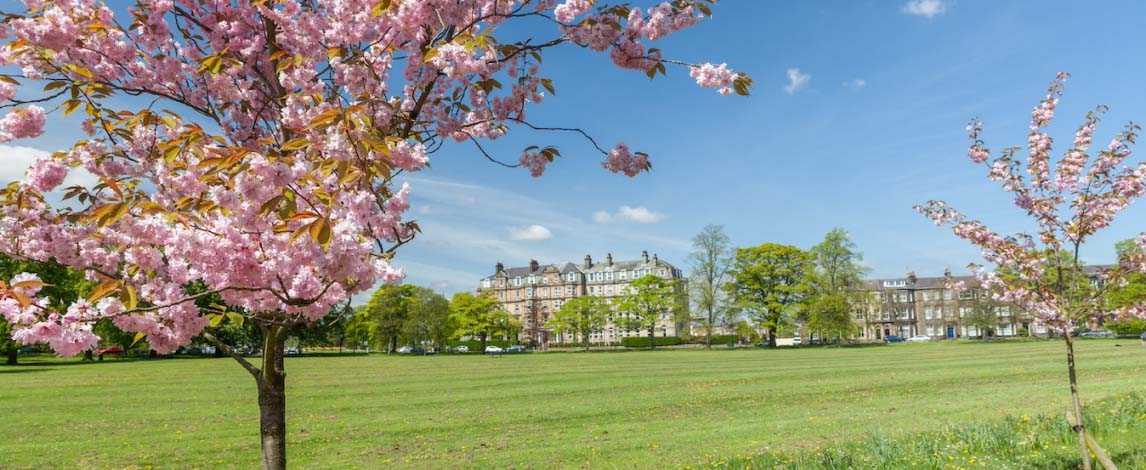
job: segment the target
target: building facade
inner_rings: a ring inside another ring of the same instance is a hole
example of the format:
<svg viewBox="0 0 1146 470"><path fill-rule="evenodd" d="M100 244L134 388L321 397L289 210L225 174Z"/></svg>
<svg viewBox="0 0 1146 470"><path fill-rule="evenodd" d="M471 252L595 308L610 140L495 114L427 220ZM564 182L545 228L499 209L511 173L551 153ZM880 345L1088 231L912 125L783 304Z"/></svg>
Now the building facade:
<svg viewBox="0 0 1146 470"><path fill-rule="evenodd" d="M682 271L671 264L658 258L655 253L651 258L645 250L640 259L628 261L614 261L610 253L603 262L595 262L588 254L582 263L541 264L533 259L528 266L506 268L501 262L497 263L493 274L480 280L479 293L488 293L498 300L504 310L522 322L522 340L544 345L550 342L573 342L579 340L571 334L556 335L544 329L544 324L567 300L587 295L604 297L614 308L620 297L628 293L629 282L649 274L681 282L681 288L686 289ZM613 343L630 336L648 336L648 330L629 330L620 325L621 316L614 312L604 330L589 337L590 343ZM666 312L659 321L654 332L655 336L676 336L683 325L674 321L672 312Z"/></svg>
<svg viewBox="0 0 1146 470"><path fill-rule="evenodd" d="M883 340L889 335L907 338L914 336L928 336L934 339L954 339L968 337L980 337L984 332L972 323L989 323L985 333L989 336L1007 337L1024 335L1041 336L1047 333L1045 326L1017 306L993 301L973 276L952 276L948 270L942 277L919 277L910 272L905 278L865 280L864 300L855 306L854 317L862 326L861 338L869 340ZM995 316L986 322L973 322L970 318L987 314ZM966 288L957 291L949 287L961 282Z"/></svg>

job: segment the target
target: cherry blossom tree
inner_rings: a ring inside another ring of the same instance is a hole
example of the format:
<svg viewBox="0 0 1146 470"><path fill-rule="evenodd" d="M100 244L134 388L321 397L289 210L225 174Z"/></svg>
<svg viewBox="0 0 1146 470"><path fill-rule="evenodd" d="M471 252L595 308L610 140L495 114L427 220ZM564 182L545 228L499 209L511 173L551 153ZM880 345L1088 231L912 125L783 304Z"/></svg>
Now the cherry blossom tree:
<svg viewBox="0 0 1146 470"><path fill-rule="evenodd" d="M0 51L0 106L10 109L0 121L0 141L39 137L49 114L75 115L88 138L31 165L24 179L0 190L0 253L21 259L56 262L82 271L100 286L59 311L41 294L44 283L31 274L18 275L0 288L0 313L14 326L13 337L22 344L46 342L61 356L72 356L97 345L91 323L107 318L160 353L171 352L202 333L249 371L257 384L264 469L285 468L285 378L282 343L290 330L314 322L350 295L403 277L388 261L420 229L404 217L411 188L394 178L426 167L432 152L450 143L472 144L481 155L494 160L479 142L500 138L512 130L577 132L604 157L602 167L631 177L649 169L649 156L620 144L605 150L583 130L532 122L526 112L556 90L552 79L542 74L542 56L555 46L570 45L607 54L617 66L656 76L675 64L685 67L700 86L746 95L752 80L722 64L691 64L667 59L649 44L710 17L712 0L674 0L647 8L582 0L346 0L144 0L107 4L93 0L25 0L26 11L4 14ZM262 362L252 363L210 334L210 326L239 321L256 322L264 337ZM559 154L553 146L529 146L515 164L538 176ZM99 178L94 187L59 188L66 175L83 170ZM43 194L61 191L68 204L52 208ZM205 309L195 303L212 295L223 300ZM540 40L521 34L549 30Z"/></svg>
<svg viewBox="0 0 1146 470"><path fill-rule="evenodd" d="M1146 272L1146 257L1141 250L1124 250L1116 266L1098 269L1085 267L1079 256L1081 247L1096 232L1108 226L1119 213L1146 191L1146 163L1125 164L1140 127L1129 123L1105 148L1093 153L1090 149L1098 121L1107 108L1103 105L1088 113L1082 125L1077 128L1070 148L1052 166L1051 153L1053 140L1047 132L1069 75L1061 72L1050 85L1047 95L1032 112L1025 159L1016 146L1002 150L995 158L980 137L983 122L973 119L968 126L971 143L968 154L973 162L984 165L989 178L1014 196L1014 204L1032 218L1038 233L996 234L980 221L971 219L939 200L915 208L939 225L950 225L956 235L979 247L986 261L997 266L995 271L972 265L978 279L995 301L1017 304L1064 338L1067 355L1068 377L1082 460L1088 470L1091 464L1087 441L1101 462L1105 456L1085 429L1076 377L1073 330L1076 325L1096 324L1110 320L1146 317L1146 299L1113 308L1104 300L1107 289L1125 284L1129 275ZM1136 245L1146 248L1146 232L1137 237Z"/></svg>

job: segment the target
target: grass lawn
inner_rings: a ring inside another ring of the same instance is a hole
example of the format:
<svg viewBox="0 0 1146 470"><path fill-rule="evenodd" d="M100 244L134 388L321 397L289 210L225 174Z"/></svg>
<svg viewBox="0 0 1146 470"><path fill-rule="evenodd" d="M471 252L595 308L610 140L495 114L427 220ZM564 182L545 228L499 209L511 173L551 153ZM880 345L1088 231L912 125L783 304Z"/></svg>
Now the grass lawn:
<svg viewBox="0 0 1146 470"><path fill-rule="evenodd" d="M378 355L287 358L289 457L292 468L615 468L658 468L691 466L768 449L789 452L861 438L871 433L900 435L940 429L949 424L1002 421L1003 416L1067 411L1069 399L1062 342L1034 342L909 344L856 348L529 354L494 358L474 356L388 357ZM102 363L25 359L25 365L0 369L0 468L254 468L258 467L257 413L253 381L230 359L109 360ZM1085 402L1146 388L1146 349L1135 340L1085 340L1077 346L1081 389Z"/></svg>

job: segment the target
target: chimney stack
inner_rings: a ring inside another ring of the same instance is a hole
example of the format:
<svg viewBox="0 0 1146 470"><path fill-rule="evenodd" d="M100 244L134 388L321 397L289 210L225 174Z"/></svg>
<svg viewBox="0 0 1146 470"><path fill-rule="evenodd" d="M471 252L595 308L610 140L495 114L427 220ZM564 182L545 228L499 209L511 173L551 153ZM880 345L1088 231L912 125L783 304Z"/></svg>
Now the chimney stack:
<svg viewBox="0 0 1146 470"><path fill-rule="evenodd" d="M907 273L907 279L909 284L915 284L917 280L916 273L913 271Z"/></svg>
<svg viewBox="0 0 1146 470"><path fill-rule="evenodd" d="M655 266L658 262L658 258L656 253L654 253L653 258L653 263Z"/></svg>
<svg viewBox="0 0 1146 470"><path fill-rule="evenodd" d="M647 250L643 250L642 253L642 261L647 263L649 261L648 254Z"/></svg>
<svg viewBox="0 0 1146 470"><path fill-rule="evenodd" d="M613 260L610 252L607 256L606 260L607 266L611 267L613 264Z"/></svg>
<svg viewBox="0 0 1146 470"><path fill-rule="evenodd" d="M952 278L951 277L951 273L950 268L946 268L944 273L944 277L948 279Z"/></svg>
<svg viewBox="0 0 1146 470"><path fill-rule="evenodd" d="M504 267L503 263L499 262L497 262L495 268L495 274L500 273L504 271Z"/></svg>
<svg viewBox="0 0 1146 470"><path fill-rule="evenodd" d="M530 271L531 273L537 271L539 267L539 264L537 260L533 259L531 259L530 264Z"/></svg>
<svg viewBox="0 0 1146 470"><path fill-rule="evenodd" d="M592 261L591 256L587 254L584 259L584 269L588 269L592 267Z"/></svg>

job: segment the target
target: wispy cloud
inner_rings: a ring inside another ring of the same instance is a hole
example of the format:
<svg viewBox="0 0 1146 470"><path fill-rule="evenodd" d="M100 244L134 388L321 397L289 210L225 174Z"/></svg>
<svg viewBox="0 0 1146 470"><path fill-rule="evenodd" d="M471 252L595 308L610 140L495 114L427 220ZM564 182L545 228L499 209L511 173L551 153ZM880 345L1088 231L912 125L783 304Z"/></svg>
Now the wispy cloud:
<svg viewBox="0 0 1146 470"><path fill-rule="evenodd" d="M547 240L552 238L552 234L550 230L543 226L534 224L529 226L517 227L511 227L507 229L507 233L512 240L531 241Z"/></svg>
<svg viewBox="0 0 1146 470"><path fill-rule="evenodd" d="M857 78L843 82L844 87L854 91L857 91L866 87L867 83L864 79Z"/></svg>
<svg viewBox="0 0 1146 470"><path fill-rule="evenodd" d="M592 216L593 221L599 224L620 223L627 223L648 224L657 223L668 217L664 213L653 211L645 207L640 207L620 206L616 212L612 213L605 211L595 211Z"/></svg>
<svg viewBox="0 0 1146 470"><path fill-rule="evenodd" d="M812 77L808 74L801 73L798 68L791 68L787 70L787 75L789 83L783 87L784 91L789 94L792 95L806 87Z"/></svg>
<svg viewBox="0 0 1146 470"><path fill-rule="evenodd" d="M903 6L902 11L907 14L924 17L930 20L938 15L944 14L947 10L947 4L942 0L912 0Z"/></svg>

